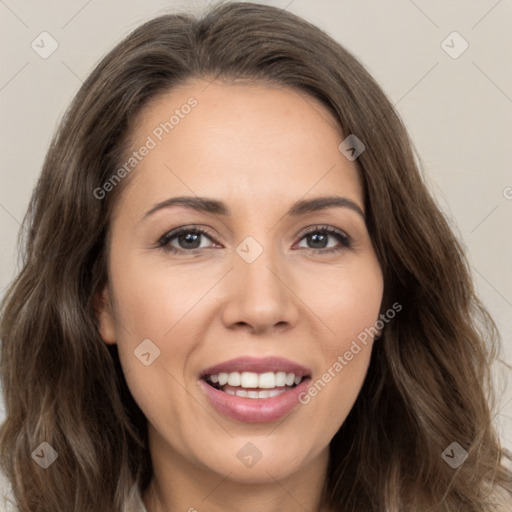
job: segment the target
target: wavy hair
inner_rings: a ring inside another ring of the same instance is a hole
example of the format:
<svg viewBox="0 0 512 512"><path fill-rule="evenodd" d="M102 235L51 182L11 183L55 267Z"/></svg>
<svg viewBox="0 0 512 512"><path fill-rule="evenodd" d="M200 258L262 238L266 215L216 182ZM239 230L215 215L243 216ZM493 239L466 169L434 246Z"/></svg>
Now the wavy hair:
<svg viewBox="0 0 512 512"><path fill-rule="evenodd" d="M344 135L355 134L367 146L356 162L362 179L368 229L385 278L382 312L398 301L404 309L386 328L374 347L367 376L352 410L330 444L330 457L323 501L339 512L493 511L494 493L498 488L512 493L511 475L492 419L497 400L490 367L499 355L499 333L491 317L476 295L464 250L427 187L414 147L392 103L357 59L323 31L295 15L275 7L242 2L221 3L198 17L183 13L158 16L135 29L99 62L71 102L51 143L20 231L21 270L5 294L1 308L1 376L7 416L0 430L0 460L20 512L91 511L122 512L128 506L133 485L144 491L153 474L147 446L147 421L127 388L115 345L107 346L99 335L95 299L108 280L109 223L113 206L130 177L126 178L100 201L93 192L110 179L125 159L136 117L150 100L194 79L242 80L289 88L319 100L334 114ZM58 461L43 472L30 455L44 441L58 452ZM465 462L454 470L440 455L455 440L469 453Z"/></svg>

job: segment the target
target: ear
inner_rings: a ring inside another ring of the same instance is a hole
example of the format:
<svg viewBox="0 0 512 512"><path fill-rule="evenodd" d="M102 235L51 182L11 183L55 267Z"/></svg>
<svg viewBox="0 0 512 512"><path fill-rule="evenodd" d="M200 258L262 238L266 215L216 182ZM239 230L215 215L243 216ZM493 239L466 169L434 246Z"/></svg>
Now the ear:
<svg viewBox="0 0 512 512"><path fill-rule="evenodd" d="M94 308L99 327L99 332L104 341L108 344L116 344L116 335L115 322L113 314L108 286L106 286L99 294L97 294L94 300Z"/></svg>

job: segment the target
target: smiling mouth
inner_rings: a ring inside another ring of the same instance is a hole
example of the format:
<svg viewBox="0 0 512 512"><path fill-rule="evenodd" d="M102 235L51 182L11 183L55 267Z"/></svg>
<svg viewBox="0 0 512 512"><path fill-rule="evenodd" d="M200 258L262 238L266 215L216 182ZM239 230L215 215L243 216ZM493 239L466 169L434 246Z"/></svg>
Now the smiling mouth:
<svg viewBox="0 0 512 512"><path fill-rule="evenodd" d="M211 374L204 375L202 378L212 387L229 395L255 399L260 399L271 398L279 395L294 388L310 376L296 375L294 372L265 372L261 373L247 372L238 372Z"/></svg>

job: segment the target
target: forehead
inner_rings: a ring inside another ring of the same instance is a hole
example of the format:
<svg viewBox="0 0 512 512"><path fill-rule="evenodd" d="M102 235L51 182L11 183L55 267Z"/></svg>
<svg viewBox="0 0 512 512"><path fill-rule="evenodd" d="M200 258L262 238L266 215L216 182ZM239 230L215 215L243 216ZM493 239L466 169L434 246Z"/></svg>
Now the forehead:
<svg viewBox="0 0 512 512"><path fill-rule="evenodd" d="M290 203L309 193L316 195L339 192L357 199L362 208L362 186L357 166L342 155L338 148L344 136L334 116L319 100L290 88L270 86L261 84L195 80L152 99L132 123L130 153L147 147L131 174L127 189L123 194L124 200L144 201L143 197L161 201L170 195L194 195L226 198L243 206L250 197L252 208L268 204L269 196Z"/></svg>

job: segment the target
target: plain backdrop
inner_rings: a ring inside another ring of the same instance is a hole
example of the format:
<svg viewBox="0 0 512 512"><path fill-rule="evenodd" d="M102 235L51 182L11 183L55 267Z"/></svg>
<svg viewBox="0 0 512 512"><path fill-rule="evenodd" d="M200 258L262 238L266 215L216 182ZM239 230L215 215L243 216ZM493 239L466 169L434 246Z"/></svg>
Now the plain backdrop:
<svg viewBox="0 0 512 512"><path fill-rule="evenodd" d="M503 360L512 363L512 229L512 178L510 154L512 127L512 2L508 0L451 1L443 0L396 0L384 2L375 0L278 0L265 3L288 9L322 28L357 56L380 84L403 118L422 160L429 186L466 248L478 292L499 326L504 342ZM0 106L1 110L0 155L1 166L0 183L0 291L2 295L17 270L16 237L52 135L65 109L85 78L106 52L136 27L153 16L179 10L198 12L208 5L206 1L112 0L108 2L95 0L44 1L0 0ZM512 389L504 387L500 408L495 418L505 445L512 450ZM32 48L44 36L47 50L51 48L51 39L41 32L47 32L59 47L49 57L44 58ZM501 364L496 373L506 377L510 372Z"/></svg>

